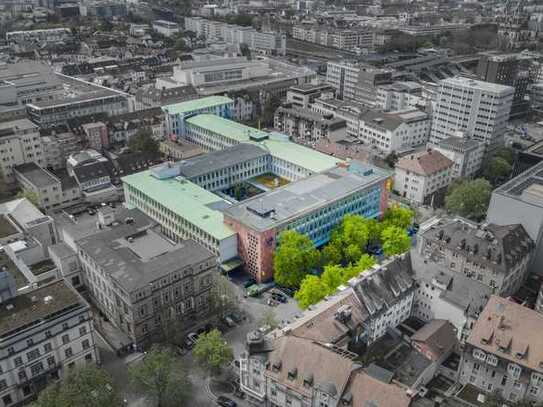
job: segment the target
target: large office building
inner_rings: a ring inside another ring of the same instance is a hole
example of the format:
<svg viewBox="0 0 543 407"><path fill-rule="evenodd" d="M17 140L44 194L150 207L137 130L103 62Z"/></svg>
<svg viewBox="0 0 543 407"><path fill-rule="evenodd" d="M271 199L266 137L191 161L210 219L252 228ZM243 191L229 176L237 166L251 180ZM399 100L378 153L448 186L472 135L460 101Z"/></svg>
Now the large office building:
<svg viewBox="0 0 543 407"><path fill-rule="evenodd" d="M441 81L436 104L433 114L432 127L430 137L430 143L437 145L442 140L454 135L459 131L465 133L467 137L482 142L491 149L504 143L503 138L510 112L514 94L514 87L507 86L461 77L453 77Z"/></svg>
<svg viewBox="0 0 543 407"><path fill-rule="evenodd" d="M333 86L336 90L336 96L340 99L356 99L369 106L374 106L377 101L377 87L392 82L392 71L373 67L368 65L364 65L347 62L333 62L329 61L327 64L326 82Z"/></svg>
<svg viewBox="0 0 543 407"><path fill-rule="evenodd" d="M310 237L317 247L327 242L334 227L340 223L346 214L360 214L367 218L379 218L386 208L388 197L388 174L375 168L353 163L345 167L341 166L309 177L229 207L224 211L225 223L238 234L238 252L245 265L245 270L258 281L269 280L273 275L272 257L276 247L280 244L279 235L283 230L295 230Z"/></svg>
<svg viewBox="0 0 543 407"><path fill-rule="evenodd" d="M208 297L217 267L216 256L192 240L185 240L174 242L162 233L158 224L140 211L135 209L128 212L126 218L118 225L80 239L76 243L77 251L83 271L83 281L94 303L109 320L127 336L133 345L147 345L164 330L164 324L171 323L170 318L180 321L187 327L204 314L208 308Z"/></svg>
<svg viewBox="0 0 543 407"><path fill-rule="evenodd" d="M99 354L95 346L94 333L90 307L76 291L61 281L51 283L29 292L16 294L9 286L15 284L12 276L6 271L0 271L0 289L2 293L0 300L0 405L5 406L20 405L31 400L48 385L69 374L70 368L79 367L99 361Z"/></svg>

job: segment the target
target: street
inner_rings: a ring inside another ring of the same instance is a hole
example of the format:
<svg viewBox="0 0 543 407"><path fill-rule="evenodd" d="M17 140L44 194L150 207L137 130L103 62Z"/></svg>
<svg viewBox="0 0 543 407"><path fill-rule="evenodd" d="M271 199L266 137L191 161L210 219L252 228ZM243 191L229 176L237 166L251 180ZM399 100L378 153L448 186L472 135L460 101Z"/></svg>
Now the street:
<svg viewBox="0 0 543 407"><path fill-rule="evenodd" d="M259 322L269 309L273 309L278 323L283 324L296 318L301 312L295 300L291 298L285 303L272 307L266 303L269 294L265 294L258 298L244 298L245 290L241 284L234 284L235 290L238 295L240 304L240 310L245 314L246 318L242 323L225 332L224 337L232 347L235 359L239 358L240 354L245 350L245 342L247 333L259 327ZM135 393L129 386L128 371L128 366L133 363L138 363L143 358L144 354L133 354L122 357L117 356L101 335L97 334L96 340L100 353L103 368L107 370L120 390L123 398L129 407L149 407L148 402L140 395ZM216 406L215 399L218 394L214 394L211 389L218 387L212 385L209 380L197 367L191 352L178 359L185 367L193 387L192 396L190 405L196 407L205 407ZM246 401L235 397L230 392L222 393L235 400L240 407L248 407L249 405ZM238 377L233 363L230 368L233 376Z"/></svg>

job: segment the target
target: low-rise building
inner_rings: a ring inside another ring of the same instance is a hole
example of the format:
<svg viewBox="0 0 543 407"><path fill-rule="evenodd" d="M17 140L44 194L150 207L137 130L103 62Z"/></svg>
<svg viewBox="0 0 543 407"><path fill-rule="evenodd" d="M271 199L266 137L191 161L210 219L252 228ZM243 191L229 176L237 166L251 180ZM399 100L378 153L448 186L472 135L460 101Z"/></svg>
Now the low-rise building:
<svg viewBox="0 0 543 407"><path fill-rule="evenodd" d="M291 104L296 107L309 109L317 97L318 98L332 98L335 92L334 88L328 84L321 84L315 85L310 83L290 87L286 94L286 102Z"/></svg>
<svg viewBox="0 0 543 407"><path fill-rule="evenodd" d="M309 109L300 107L293 107L286 105L280 107L275 111L274 120L274 128L279 131L291 136L296 142L313 145L323 138L333 138L331 139L341 138L346 135L346 122L341 119L332 117L334 115L322 115Z"/></svg>
<svg viewBox="0 0 543 407"><path fill-rule="evenodd" d="M452 180L452 173L454 162L438 151L428 150L405 156L399 159L395 167L394 190L401 196L416 204L426 204L431 203L436 199L441 199L447 187Z"/></svg>
<svg viewBox="0 0 543 407"><path fill-rule="evenodd" d="M121 224L80 239L75 242L83 271L83 281L93 301L115 326L128 336L134 345L148 345L164 331L164 327L176 320L189 329L204 317L208 310L208 299L217 269L217 259L213 254L192 240L183 240L176 243L161 233L159 225L150 218L138 210L131 210Z"/></svg>
<svg viewBox="0 0 543 407"><path fill-rule="evenodd" d="M16 178L23 190L33 193L38 199L38 206L47 210L57 208L77 202L81 199L81 191L74 183L67 179L64 181L49 171L41 167L35 163L31 162L26 164L19 165L14 168Z"/></svg>
<svg viewBox="0 0 543 407"><path fill-rule="evenodd" d="M48 384L68 375L71 368L98 362L99 354L96 348L90 307L78 293L62 281L57 281L26 293L2 298L2 306L0 312L0 369L0 399L4 407L27 402Z"/></svg>
<svg viewBox="0 0 543 407"><path fill-rule="evenodd" d="M377 87L377 98L376 107L385 111L395 111L416 108L426 105L426 101L422 96L422 86L418 82L406 81L396 82L391 84L383 85Z"/></svg>
<svg viewBox="0 0 543 407"><path fill-rule="evenodd" d="M463 133L457 133L457 135L441 140L438 145L434 147L434 150L439 152L454 162L452 169L452 179L463 178L470 178L474 176L478 173L482 166L485 150L484 143L464 137Z"/></svg>
<svg viewBox="0 0 543 407"><path fill-rule="evenodd" d="M462 356L461 371L459 380L461 384L470 384L480 390L483 394L496 392L508 402L515 402L523 400L540 404L543 400L543 351L539 333L543 327L543 315L535 311L501 297L492 296L483 310L466 343Z"/></svg>
<svg viewBox="0 0 543 407"><path fill-rule="evenodd" d="M174 161L183 160L198 156L204 153L202 149L196 145L180 138L175 140L167 139L160 142L160 152L166 159Z"/></svg>
<svg viewBox="0 0 543 407"><path fill-rule="evenodd" d="M173 22L164 20L156 20L152 22L152 29L162 35L169 38L174 36L181 31L178 23Z"/></svg>

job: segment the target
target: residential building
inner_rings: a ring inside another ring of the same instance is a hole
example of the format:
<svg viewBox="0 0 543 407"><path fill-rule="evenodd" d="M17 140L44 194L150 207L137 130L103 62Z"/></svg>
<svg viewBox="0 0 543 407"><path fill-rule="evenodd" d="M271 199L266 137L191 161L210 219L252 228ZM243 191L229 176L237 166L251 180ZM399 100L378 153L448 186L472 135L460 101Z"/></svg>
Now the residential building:
<svg viewBox="0 0 543 407"><path fill-rule="evenodd" d="M280 243L278 236L284 230L295 230L308 236L318 247L329 241L331 230L349 213L359 214L368 218L379 218L387 206L389 175L376 168L352 162L346 169L340 167L325 171L231 206L224 210L224 223L238 234L238 250L246 271L258 281L266 281L273 276L272 256L275 249Z"/></svg>
<svg viewBox="0 0 543 407"><path fill-rule="evenodd" d="M274 32L260 32L251 27L245 27L229 24L214 20L210 20L199 17L185 17L184 21L185 29L195 32L199 37L203 36L209 41L223 41L228 44L237 45L244 43L251 49L260 52L268 54L286 55L286 34Z"/></svg>
<svg viewBox="0 0 543 407"><path fill-rule="evenodd" d="M194 100L168 105L162 107L166 117L166 131L168 136L174 135L178 137L184 137L186 132L185 127L185 120L197 114L210 113L221 117L230 118L233 105L233 100L227 97L219 96L211 96Z"/></svg>
<svg viewBox="0 0 543 407"><path fill-rule="evenodd" d="M13 120L15 121L0 122L0 166L3 177L6 183L12 186L16 182L14 171L14 167L22 164L34 162L41 166L46 164L46 158L43 149L42 141L40 137L38 126L27 119Z"/></svg>
<svg viewBox="0 0 543 407"><path fill-rule="evenodd" d="M478 173L482 166L485 150L484 143L466 138L463 133L458 132L455 136L449 137L440 141L438 145L434 147L435 151L439 152L454 162L451 175L452 179L463 178L469 178L473 177Z"/></svg>
<svg viewBox="0 0 543 407"><path fill-rule="evenodd" d="M83 280L94 303L109 320L126 335L135 346L148 345L164 331L164 324L170 324L173 319L180 321L188 329L195 326L195 321L201 321L208 311L208 299L217 269L217 261L214 255L192 240L173 242L161 232L158 224L138 210L134 209L128 212L127 217L121 224L80 239L75 242L83 271Z"/></svg>
<svg viewBox="0 0 543 407"><path fill-rule="evenodd" d="M313 103L317 98L333 98L335 92L333 86L326 84L320 84L316 85L307 83L301 85L293 86L288 89L286 97L286 102L292 104L293 106L302 108L309 109Z"/></svg>
<svg viewBox="0 0 543 407"><path fill-rule="evenodd" d="M178 24L174 22L163 20L156 20L152 22L152 29L162 35L169 38L174 36L181 32L180 28Z"/></svg>
<svg viewBox="0 0 543 407"><path fill-rule="evenodd" d="M358 115L357 122L358 128L356 132L356 138L374 154L385 156L393 152L400 153L411 150L414 147L426 144L428 140L431 120L428 114L416 109L409 109L407 110L392 112L385 112L373 110L369 110Z"/></svg>
<svg viewBox="0 0 543 407"><path fill-rule="evenodd" d="M428 204L436 200L441 200L446 189L452 180L452 171L454 162L438 151L429 150L407 155L399 159L395 167L394 190L401 196L416 204Z"/></svg>
<svg viewBox="0 0 543 407"><path fill-rule="evenodd" d="M543 315L535 311L511 301L497 296L492 296L482 312L469 337L463 350L460 376L459 381L463 384L470 384L484 393L496 392L508 402L516 402L522 400L537 403L543 402L543 370L541 360L541 343L539 333L543 326Z"/></svg>
<svg viewBox="0 0 543 407"><path fill-rule="evenodd" d="M475 224L467 220L459 218L447 218L437 220L426 230L419 234L419 239L417 247L418 253L430 264L442 265L452 272L462 274L491 288L495 294L506 296L513 295L524 283L528 274L528 268L534 253L534 243L521 224L515 224L500 226L493 224Z"/></svg>
<svg viewBox="0 0 543 407"><path fill-rule="evenodd" d="M64 169L66 166L66 161L70 155L80 151L83 149L83 144L81 138L69 129L65 124L60 126L47 129L40 129L40 133L43 150L44 162L42 165L46 168L50 168L54 170Z"/></svg>
<svg viewBox="0 0 543 407"><path fill-rule="evenodd" d="M331 29L326 27L316 26L305 27L301 25L296 25L292 27L292 35L294 39L315 43L321 45L340 49L357 51L362 50L373 50L375 45L374 36L374 32L368 29L343 29L339 28Z"/></svg>
<svg viewBox="0 0 543 407"><path fill-rule="evenodd" d="M59 42L72 38L73 34L69 28L54 28L50 29L42 29L23 31L12 31L5 34L6 41L12 45L22 43L39 43L39 44Z"/></svg>
<svg viewBox="0 0 543 407"><path fill-rule="evenodd" d="M47 210L58 208L80 201L81 197L81 190L68 179L62 179L32 161L32 163L22 164L14 168L15 176L22 189L36 195L38 199L38 205Z"/></svg>
<svg viewBox="0 0 543 407"><path fill-rule="evenodd" d="M487 213L487 222L499 225L521 224L532 240L535 244L534 258L532 263L529 268L531 272L538 274L543 273L543 252L542 248L543 222L543 162L540 162L493 191Z"/></svg>
<svg viewBox="0 0 543 407"><path fill-rule="evenodd" d="M0 311L0 321L1 354L0 361L0 399L3 406L17 405L29 401L49 384L70 374L70 369L98 362L99 354L96 348L90 307L78 293L62 281L57 281L26 293L2 298L2 307Z"/></svg>
<svg viewBox="0 0 543 407"><path fill-rule="evenodd" d="M198 98L198 94L193 86L176 86L162 87L154 85L149 86L143 86L138 89L135 94L135 111L143 110L145 109L178 103Z"/></svg>
<svg viewBox="0 0 543 407"><path fill-rule="evenodd" d="M440 82L440 86L435 107L433 111L432 128L429 141L436 146L442 140L454 135L458 131L465 133L467 137L484 143L489 149L503 144L503 137L511 108L514 92L514 88L507 86L490 83L462 77L447 78Z"/></svg>
<svg viewBox="0 0 543 407"><path fill-rule="evenodd" d="M96 122L92 123L86 123L81 126L84 134L87 147L95 150L100 151L104 148L109 146L108 130L105 124L101 122Z"/></svg>
<svg viewBox="0 0 543 407"><path fill-rule="evenodd" d="M291 106L287 104L280 107L275 111L274 120L274 128L277 130L290 136L298 143L313 145L322 138L343 138L346 134L346 122L341 119L332 117L334 115L322 115L312 110L305 108Z"/></svg>

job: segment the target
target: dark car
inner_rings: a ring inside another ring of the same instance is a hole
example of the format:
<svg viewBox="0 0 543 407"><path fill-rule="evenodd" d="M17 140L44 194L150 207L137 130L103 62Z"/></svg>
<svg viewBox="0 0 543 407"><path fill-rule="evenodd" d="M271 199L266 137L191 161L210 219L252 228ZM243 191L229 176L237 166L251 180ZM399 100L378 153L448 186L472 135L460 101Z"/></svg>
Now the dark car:
<svg viewBox="0 0 543 407"><path fill-rule="evenodd" d="M277 289L272 289L271 294L271 298L276 301L283 303L289 302L288 301L288 297L281 291Z"/></svg>
<svg viewBox="0 0 543 407"><path fill-rule="evenodd" d="M244 288L247 288L251 286L252 285L256 284L256 281L254 279L250 279L246 281L243 284Z"/></svg>
<svg viewBox="0 0 543 407"><path fill-rule="evenodd" d="M227 397L223 396L219 396L216 401L217 401L217 404L224 407L237 407L237 403L233 400Z"/></svg>

